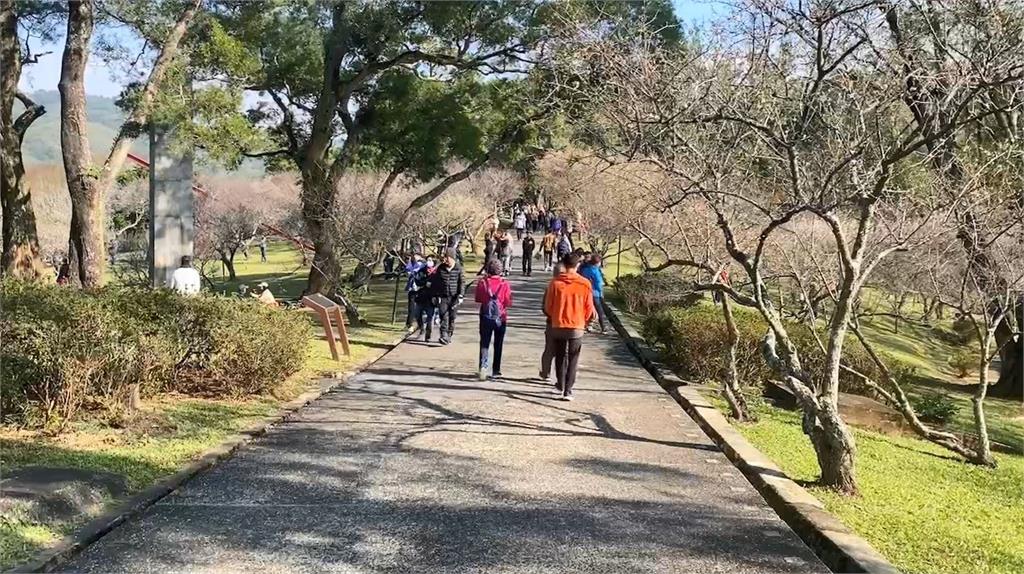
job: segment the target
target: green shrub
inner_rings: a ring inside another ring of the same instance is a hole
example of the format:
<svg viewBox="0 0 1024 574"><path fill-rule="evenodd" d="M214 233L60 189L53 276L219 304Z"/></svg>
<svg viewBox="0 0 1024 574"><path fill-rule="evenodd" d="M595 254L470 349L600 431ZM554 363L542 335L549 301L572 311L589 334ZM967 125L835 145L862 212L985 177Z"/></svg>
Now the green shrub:
<svg viewBox="0 0 1024 574"><path fill-rule="evenodd" d="M980 355L978 352L964 348L956 350L948 359L948 364L955 369L956 373L959 378L965 378L980 364Z"/></svg>
<svg viewBox="0 0 1024 574"><path fill-rule="evenodd" d="M926 422L933 423L945 424L955 416L959 409L958 405L946 395L937 393L929 393L917 398L912 398L911 402L916 412L920 419Z"/></svg>
<svg viewBox="0 0 1024 574"><path fill-rule="evenodd" d="M615 286L616 291L622 298L627 310L632 313L646 313L672 306L691 306L702 298L702 294L693 292L691 282L678 275L667 272L632 274L622 276L617 279Z"/></svg>
<svg viewBox="0 0 1024 574"><path fill-rule="evenodd" d="M671 308L644 316L642 327L644 337L659 347L666 362L675 369L693 379L700 381L720 381L724 375L726 354L728 349L726 327L719 308L711 305L698 305L687 308ZM760 345L767 327L757 311L734 307L733 313L739 336L737 351L737 367L740 380L745 384L758 383L774 376L761 356ZM810 329L801 324L788 324L787 329L799 353L803 365L818 381L824 376L826 359L817 344ZM844 363L878 381L879 372L860 344L850 337L844 347ZM841 388L847 392L863 392L860 379L843 371L840 376Z"/></svg>
<svg viewBox="0 0 1024 574"><path fill-rule="evenodd" d="M0 360L3 364L3 391L2 406L4 418L52 430L59 430L76 417L82 407L99 405L113 408L123 404L130 385L135 382L145 383L152 372L152 363L157 360L150 341L136 329L134 318L114 312L95 295L63 287L34 285L4 280L1 288L3 315L0 325L0 338L3 342Z"/></svg>
<svg viewBox="0 0 1024 574"><path fill-rule="evenodd" d="M3 375L0 379L0 406L5 421L59 431L84 409L109 413L122 409L135 384L144 396L165 390L212 396L237 396L262 393L303 366L311 332L308 319L296 313L268 308L253 301L211 297L182 298L170 292L139 289L100 289L92 292L6 280L0 283L2 359Z"/></svg>
<svg viewBox="0 0 1024 574"><path fill-rule="evenodd" d="M975 330L975 326L969 317L964 315L959 315L952 323L951 328L955 336L953 343L957 345L966 345L973 341L976 335Z"/></svg>

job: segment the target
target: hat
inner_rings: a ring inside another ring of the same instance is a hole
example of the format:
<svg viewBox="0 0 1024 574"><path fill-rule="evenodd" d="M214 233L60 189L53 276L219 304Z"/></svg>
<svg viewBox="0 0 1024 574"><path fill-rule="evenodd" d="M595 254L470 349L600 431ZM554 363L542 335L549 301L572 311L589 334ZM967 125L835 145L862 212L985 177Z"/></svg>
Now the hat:
<svg viewBox="0 0 1024 574"><path fill-rule="evenodd" d="M256 286L259 288L265 288L263 289L269 288L269 284L266 282L261 282Z"/></svg>

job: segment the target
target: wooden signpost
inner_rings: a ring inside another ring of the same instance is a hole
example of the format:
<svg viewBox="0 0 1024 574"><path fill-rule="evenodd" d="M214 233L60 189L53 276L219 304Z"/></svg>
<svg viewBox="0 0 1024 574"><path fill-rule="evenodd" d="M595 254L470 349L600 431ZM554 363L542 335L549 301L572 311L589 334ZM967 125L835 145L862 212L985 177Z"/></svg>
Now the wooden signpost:
<svg viewBox="0 0 1024 574"><path fill-rule="evenodd" d="M316 312L320 318L328 341L333 359L340 360L337 348L337 340L332 323L332 317L337 325L338 336L341 342L343 352L347 356L351 355L349 345L342 307L332 300L321 294L314 294L303 297L302 305Z"/></svg>

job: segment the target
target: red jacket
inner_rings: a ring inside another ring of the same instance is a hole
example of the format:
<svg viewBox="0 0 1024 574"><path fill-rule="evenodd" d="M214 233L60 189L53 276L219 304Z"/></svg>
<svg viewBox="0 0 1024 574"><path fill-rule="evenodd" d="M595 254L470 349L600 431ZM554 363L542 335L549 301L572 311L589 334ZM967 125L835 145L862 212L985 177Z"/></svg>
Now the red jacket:
<svg viewBox="0 0 1024 574"><path fill-rule="evenodd" d="M512 297L510 285L505 279L499 276L489 276L477 282L475 290L475 302L481 304L481 311L484 305L490 301L490 297L488 290L496 295L498 301L502 309L502 317L503 321L507 320L507 310L512 304Z"/></svg>

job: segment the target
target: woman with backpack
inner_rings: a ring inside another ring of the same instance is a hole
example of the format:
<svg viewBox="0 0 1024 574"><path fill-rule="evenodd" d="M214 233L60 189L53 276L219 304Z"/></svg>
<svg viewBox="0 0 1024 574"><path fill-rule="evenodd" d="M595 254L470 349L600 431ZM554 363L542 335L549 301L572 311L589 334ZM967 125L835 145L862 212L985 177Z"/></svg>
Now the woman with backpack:
<svg viewBox="0 0 1024 574"><path fill-rule="evenodd" d="M502 277L503 267L498 259L490 259L485 265L486 277L476 283L475 302L480 303L480 330L479 379L484 380L488 378L487 369L492 369L489 378L494 379L501 377L501 360L503 344L507 326L507 310L512 304L511 285ZM493 336L494 344L494 362L489 365L489 352Z"/></svg>

